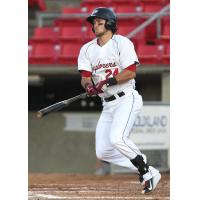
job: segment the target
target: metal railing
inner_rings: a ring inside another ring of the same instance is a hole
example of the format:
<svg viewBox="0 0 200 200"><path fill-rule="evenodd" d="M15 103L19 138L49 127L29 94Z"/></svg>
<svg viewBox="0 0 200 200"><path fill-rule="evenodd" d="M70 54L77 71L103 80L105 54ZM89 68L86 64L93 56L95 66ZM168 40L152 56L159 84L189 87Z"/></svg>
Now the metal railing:
<svg viewBox="0 0 200 200"><path fill-rule="evenodd" d="M168 5L166 6L158 12L156 13L140 25L127 35L128 39L129 38L135 37L134 36L145 28L149 25L154 21L157 19L157 36L159 39L161 31L161 26L160 17L168 11L169 11L170 7L170 5Z"/></svg>

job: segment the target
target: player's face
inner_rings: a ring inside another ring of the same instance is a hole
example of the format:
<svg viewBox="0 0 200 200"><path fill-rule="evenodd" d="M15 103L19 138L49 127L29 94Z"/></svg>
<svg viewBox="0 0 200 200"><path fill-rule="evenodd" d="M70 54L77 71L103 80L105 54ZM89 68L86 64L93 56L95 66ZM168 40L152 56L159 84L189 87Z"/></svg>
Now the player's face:
<svg viewBox="0 0 200 200"><path fill-rule="evenodd" d="M105 27L106 20L99 18L95 18L93 21L93 28L95 32L96 37L100 37L100 36L104 35L107 30Z"/></svg>

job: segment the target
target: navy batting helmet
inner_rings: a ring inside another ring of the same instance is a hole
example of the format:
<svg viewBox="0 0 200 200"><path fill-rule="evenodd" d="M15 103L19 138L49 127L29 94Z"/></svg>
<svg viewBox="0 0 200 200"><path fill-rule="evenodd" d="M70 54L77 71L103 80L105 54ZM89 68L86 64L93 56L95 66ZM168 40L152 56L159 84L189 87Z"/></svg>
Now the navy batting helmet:
<svg viewBox="0 0 200 200"><path fill-rule="evenodd" d="M93 24L93 21L95 17L105 19L106 21L105 28L112 31L114 34L117 30L116 24L117 22L117 18L115 14L111 9L103 7L99 7L98 9L97 7L87 19L88 22L92 24ZM93 31L94 33L94 30Z"/></svg>

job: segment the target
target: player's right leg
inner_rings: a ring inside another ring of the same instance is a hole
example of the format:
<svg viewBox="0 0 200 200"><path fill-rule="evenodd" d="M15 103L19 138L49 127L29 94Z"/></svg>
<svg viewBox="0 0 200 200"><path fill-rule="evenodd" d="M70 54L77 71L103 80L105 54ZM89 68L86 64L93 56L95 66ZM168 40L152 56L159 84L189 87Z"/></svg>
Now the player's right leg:
<svg viewBox="0 0 200 200"><path fill-rule="evenodd" d="M118 132L122 126L122 120L115 124L121 125L119 126L121 127L113 126L115 127L112 126L113 118L113 111L112 106L108 108L103 110L103 111L98 122L96 130L96 154L99 159L104 160L117 165L130 168L134 170L134 171L138 170L140 174L140 180L142 184L143 182L145 186L143 191L142 192L143 194L147 194L153 191L156 187L160 179L160 173L153 168L148 166L145 160L144 158L143 160L143 155L135 145L129 140L126 141L126 144L132 145L132 147L136 151L132 152L133 156L132 158L124 155L124 151L119 151L124 148L118 149L117 150L116 145L113 145L113 143L111 139L111 133L115 133L113 138L117 139L120 135L116 133L118 133ZM128 134L130 130L127 130L127 137L124 137L124 140L128 139ZM125 152L129 152L130 148L125 148ZM126 111L127 107L127 104L125 104L125 108L121 109ZM121 116L123 112L121 111L119 112L120 116ZM139 153L134 156L134 152L138 152ZM122 143L121 147L124 147L123 142ZM134 120L130 121L134 122Z"/></svg>
<svg viewBox="0 0 200 200"><path fill-rule="evenodd" d="M144 189L141 193L147 194L153 191L158 183L160 179L160 175L159 172L153 174L149 168L149 167L142 154L138 148L129 137L131 131L135 120L141 109L142 105L142 101L141 96L136 93L132 96L128 96L122 100L121 101L115 111L113 115L113 119L111 127L110 136L110 140L113 145L122 154L127 157L138 170L140 175L144 181L145 185Z"/></svg>

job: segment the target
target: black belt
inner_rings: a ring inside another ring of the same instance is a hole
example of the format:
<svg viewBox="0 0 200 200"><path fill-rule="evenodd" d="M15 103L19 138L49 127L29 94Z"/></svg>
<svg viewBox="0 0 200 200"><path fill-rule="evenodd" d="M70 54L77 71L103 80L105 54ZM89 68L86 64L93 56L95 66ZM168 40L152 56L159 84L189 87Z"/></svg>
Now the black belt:
<svg viewBox="0 0 200 200"><path fill-rule="evenodd" d="M105 98L104 97L104 101L109 102L115 100L116 98L113 94L112 96ZM125 95L125 94L123 91L116 94L120 97L121 97Z"/></svg>

